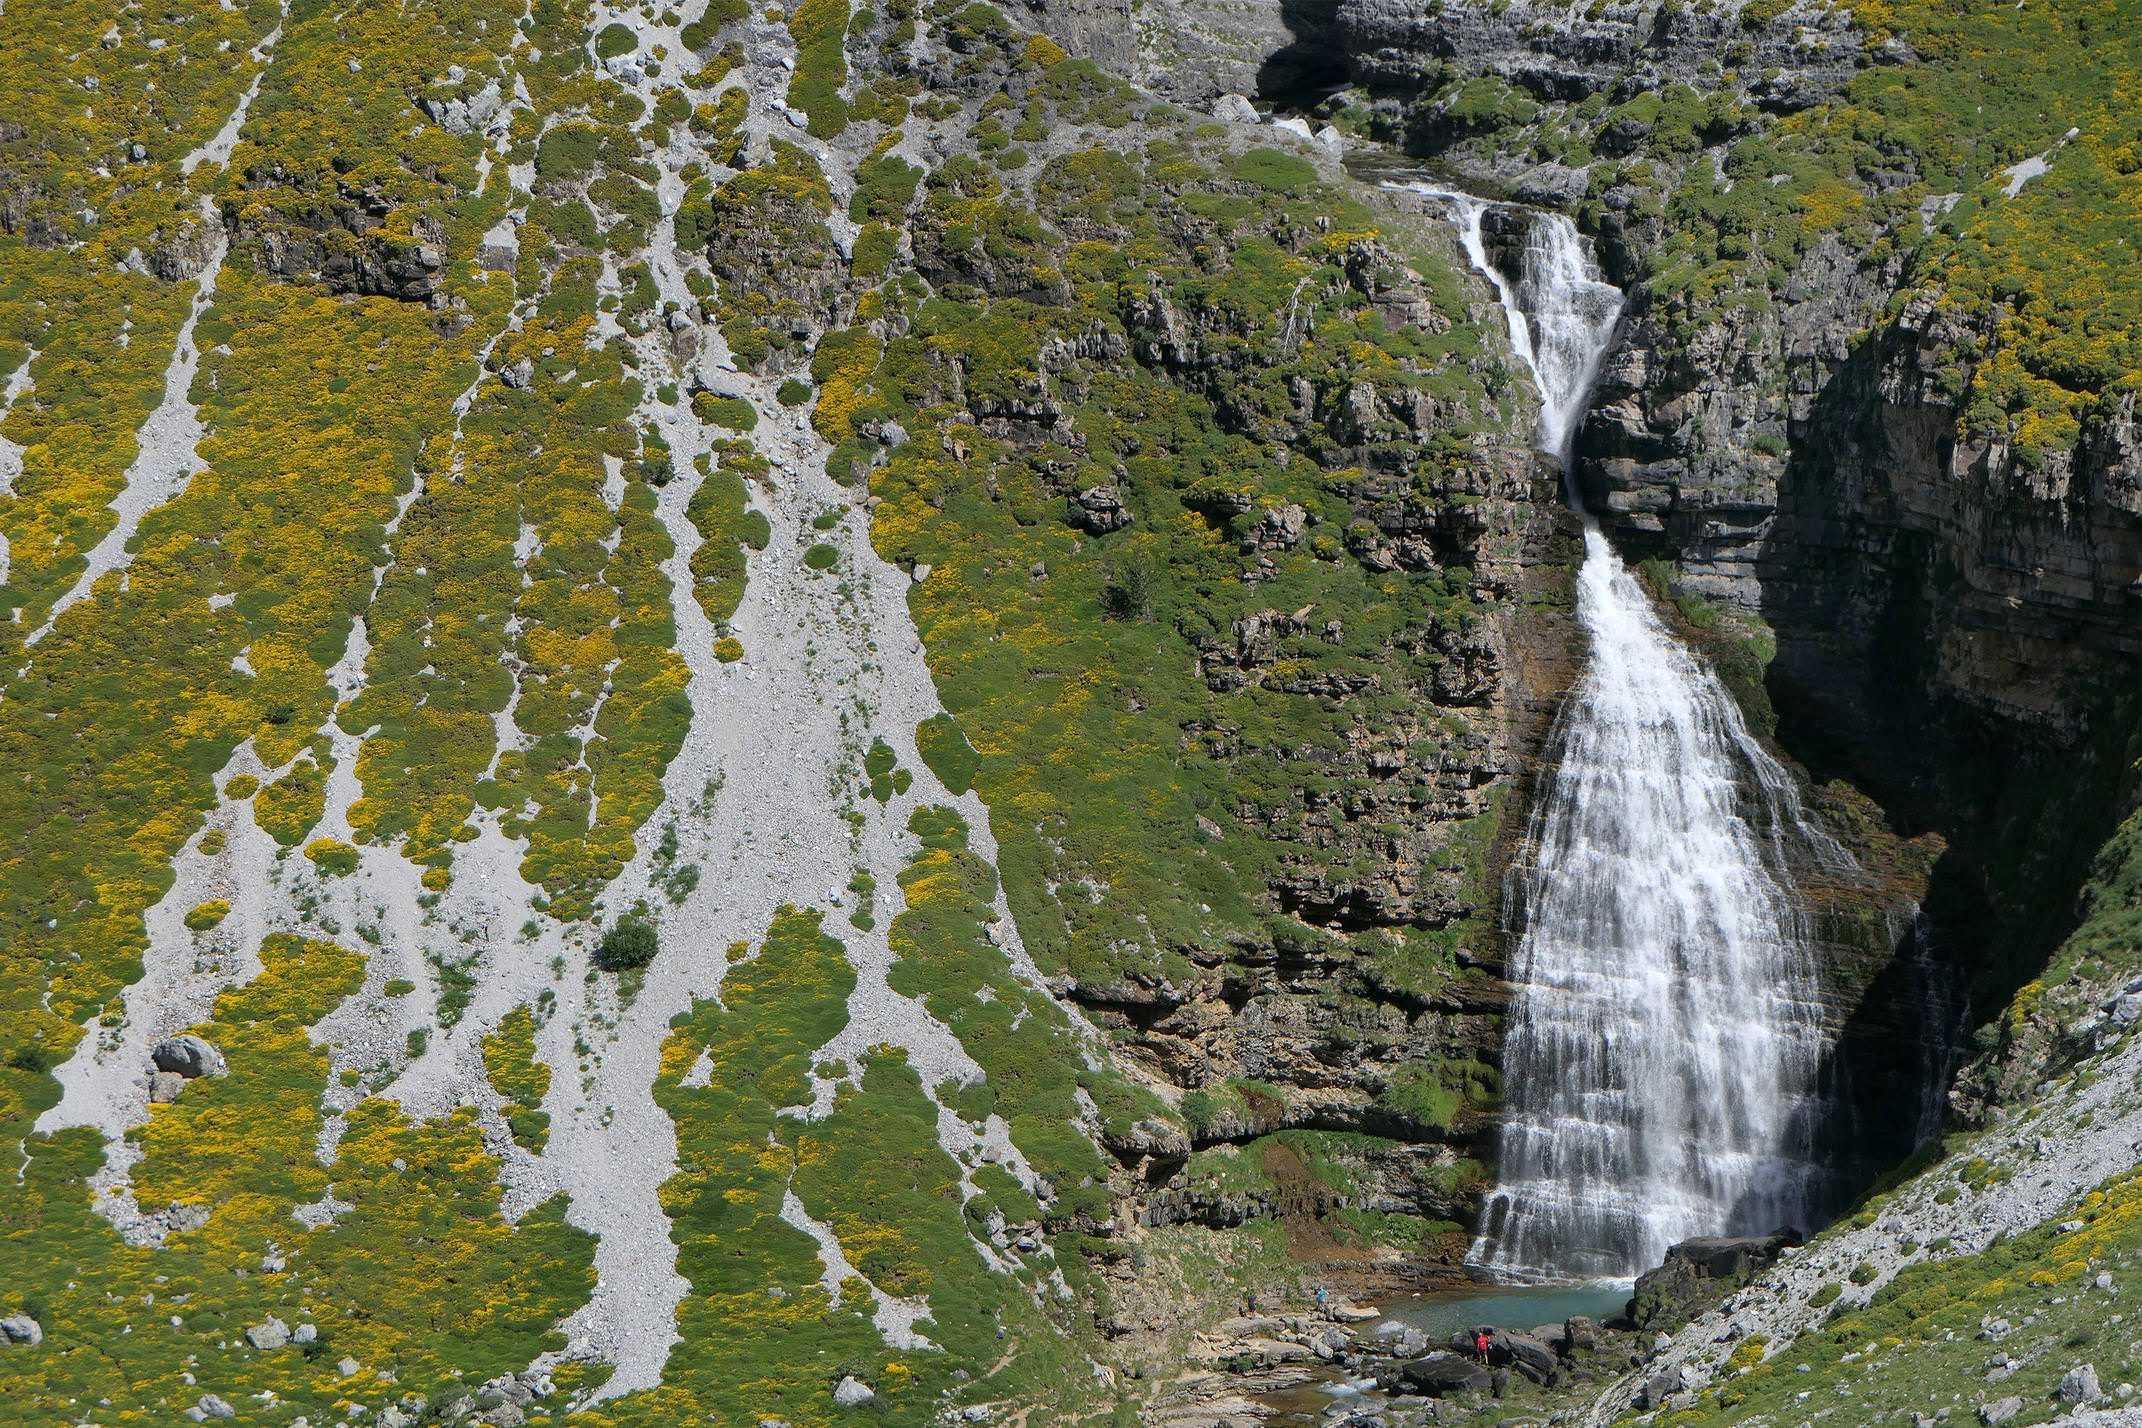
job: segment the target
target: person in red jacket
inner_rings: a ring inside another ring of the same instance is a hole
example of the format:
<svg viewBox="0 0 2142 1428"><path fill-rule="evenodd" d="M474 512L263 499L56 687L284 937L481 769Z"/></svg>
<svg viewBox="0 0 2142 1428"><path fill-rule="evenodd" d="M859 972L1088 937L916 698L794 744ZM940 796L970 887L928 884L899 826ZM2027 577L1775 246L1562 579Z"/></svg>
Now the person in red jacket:
<svg viewBox="0 0 2142 1428"><path fill-rule="evenodd" d="M1490 1338L1489 1332L1483 1328L1474 1330L1473 1342L1476 1354L1483 1366L1489 1362Z"/></svg>

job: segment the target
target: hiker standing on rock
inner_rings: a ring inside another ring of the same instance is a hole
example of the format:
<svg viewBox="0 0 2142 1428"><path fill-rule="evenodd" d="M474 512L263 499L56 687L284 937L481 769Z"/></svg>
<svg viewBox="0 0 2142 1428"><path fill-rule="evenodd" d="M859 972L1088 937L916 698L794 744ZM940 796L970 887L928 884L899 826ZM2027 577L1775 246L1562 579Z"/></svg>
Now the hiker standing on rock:
<svg viewBox="0 0 2142 1428"><path fill-rule="evenodd" d="M1473 1338L1473 1344L1476 1355L1480 1362L1485 1365L1489 1362L1490 1348L1490 1332L1484 1328L1476 1328Z"/></svg>

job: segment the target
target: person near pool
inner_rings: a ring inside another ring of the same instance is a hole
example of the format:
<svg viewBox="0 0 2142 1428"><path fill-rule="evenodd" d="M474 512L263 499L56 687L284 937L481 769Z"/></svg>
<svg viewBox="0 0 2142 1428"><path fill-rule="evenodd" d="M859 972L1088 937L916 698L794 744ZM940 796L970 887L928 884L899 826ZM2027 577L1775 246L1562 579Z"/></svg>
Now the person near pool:
<svg viewBox="0 0 2142 1428"><path fill-rule="evenodd" d="M1473 1337L1473 1346L1476 1354L1481 1363L1486 1365L1489 1361L1491 1340L1489 1331L1485 1328L1476 1328Z"/></svg>

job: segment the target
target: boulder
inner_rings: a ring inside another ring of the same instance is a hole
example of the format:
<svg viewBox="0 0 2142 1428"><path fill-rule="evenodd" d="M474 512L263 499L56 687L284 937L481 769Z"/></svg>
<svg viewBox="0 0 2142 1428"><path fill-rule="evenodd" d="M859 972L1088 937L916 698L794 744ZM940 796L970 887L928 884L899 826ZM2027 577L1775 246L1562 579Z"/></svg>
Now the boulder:
<svg viewBox="0 0 2142 1428"><path fill-rule="evenodd" d="M835 1403L843 1407L854 1408L871 1403L876 1397L873 1389L852 1376L843 1376L832 1393Z"/></svg>
<svg viewBox="0 0 2142 1428"><path fill-rule="evenodd" d="M2007 1423L2021 1412L2025 1402L2018 1396L2010 1396L1983 1404L1976 1412L1980 1423L1990 1428Z"/></svg>
<svg viewBox="0 0 2142 1428"><path fill-rule="evenodd" d="M185 1033L160 1040L152 1049L151 1060L157 1070L190 1079L206 1076L221 1076L227 1074L227 1065L221 1051L197 1034Z"/></svg>
<svg viewBox="0 0 2142 1428"><path fill-rule="evenodd" d="M1253 104L1246 96L1231 93L1222 95L1212 102L1211 110L1213 117L1223 122L1253 125L1261 123L1261 117Z"/></svg>
<svg viewBox="0 0 2142 1428"><path fill-rule="evenodd" d="M291 1336L288 1326L281 1320L272 1316L264 1322L245 1329L244 1337L255 1350L270 1350L282 1348L290 1342Z"/></svg>
<svg viewBox="0 0 2142 1428"><path fill-rule="evenodd" d="M2059 1382L2055 1395L2061 1402L2071 1405L2081 1405L2096 1402L2102 1395L2102 1388L2093 1364L2083 1364L2069 1370Z"/></svg>
<svg viewBox="0 0 2142 1428"><path fill-rule="evenodd" d="M43 1332L39 1321L27 1315L14 1315L0 1319L0 1343L34 1346L42 1342Z"/></svg>
<svg viewBox="0 0 2142 1428"><path fill-rule="evenodd" d="M318 1330L316 1326L306 1322L297 1326L290 1331L290 1342L302 1345L317 1342Z"/></svg>
<svg viewBox="0 0 2142 1428"><path fill-rule="evenodd" d="M1451 1353L1439 1352L1402 1364L1398 1373L1409 1391L1432 1397L1443 1397L1462 1392L1487 1392L1492 1385L1492 1376L1486 1367L1476 1361Z"/></svg>
<svg viewBox="0 0 2142 1428"><path fill-rule="evenodd" d="M226 1420L235 1418L236 1410L231 1404L216 1394L208 1393L201 1396L194 1407L188 1410L185 1415L197 1422L211 1420Z"/></svg>
<svg viewBox="0 0 2142 1428"><path fill-rule="evenodd" d="M1564 1353L1569 1354L1597 1349L1599 1341L1597 1326L1589 1316L1578 1315L1569 1317L1564 1324Z"/></svg>
<svg viewBox="0 0 2142 1428"><path fill-rule="evenodd" d="M1107 534L1131 524L1134 515L1123 502L1119 489L1113 485L1096 485L1067 498L1067 518L1074 527L1095 535Z"/></svg>
<svg viewBox="0 0 2142 1428"><path fill-rule="evenodd" d="M1684 1382L1681 1369L1677 1366L1663 1369L1650 1377L1639 1391L1636 1398L1636 1406L1643 1410L1655 1409L1666 1405L1671 1398L1682 1391Z"/></svg>
<svg viewBox="0 0 2142 1428"><path fill-rule="evenodd" d="M1489 1356L1491 1364L1508 1364L1531 1380L1544 1386L1554 1386L1559 1383L1560 1375L1559 1357L1555 1351L1533 1336L1506 1329L1495 1329L1490 1336Z"/></svg>
<svg viewBox="0 0 2142 1428"><path fill-rule="evenodd" d="M150 1104L169 1104L176 1101L185 1083L185 1078L175 1072L165 1071L155 1071L150 1078L148 1097Z"/></svg>

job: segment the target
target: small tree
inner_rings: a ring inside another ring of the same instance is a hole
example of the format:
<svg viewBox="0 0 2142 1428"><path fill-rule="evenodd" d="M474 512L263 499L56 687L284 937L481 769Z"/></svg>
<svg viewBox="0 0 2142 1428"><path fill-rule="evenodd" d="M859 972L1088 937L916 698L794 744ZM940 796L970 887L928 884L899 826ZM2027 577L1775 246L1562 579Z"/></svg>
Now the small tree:
<svg viewBox="0 0 2142 1428"><path fill-rule="evenodd" d="M641 968L649 964L659 951L659 940L655 928L648 922L636 916L623 916L605 932L594 954L595 965L605 970L616 971Z"/></svg>
<svg viewBox="0 0 2142 1428"><path fill-rule="evenodd" d="M1122 621L1149 622L1153 619L1155 573L1151 562L1142 551L1131 551L1113 563L1105 578L1101 594L1104 611L1109 617Z"/></svg>

